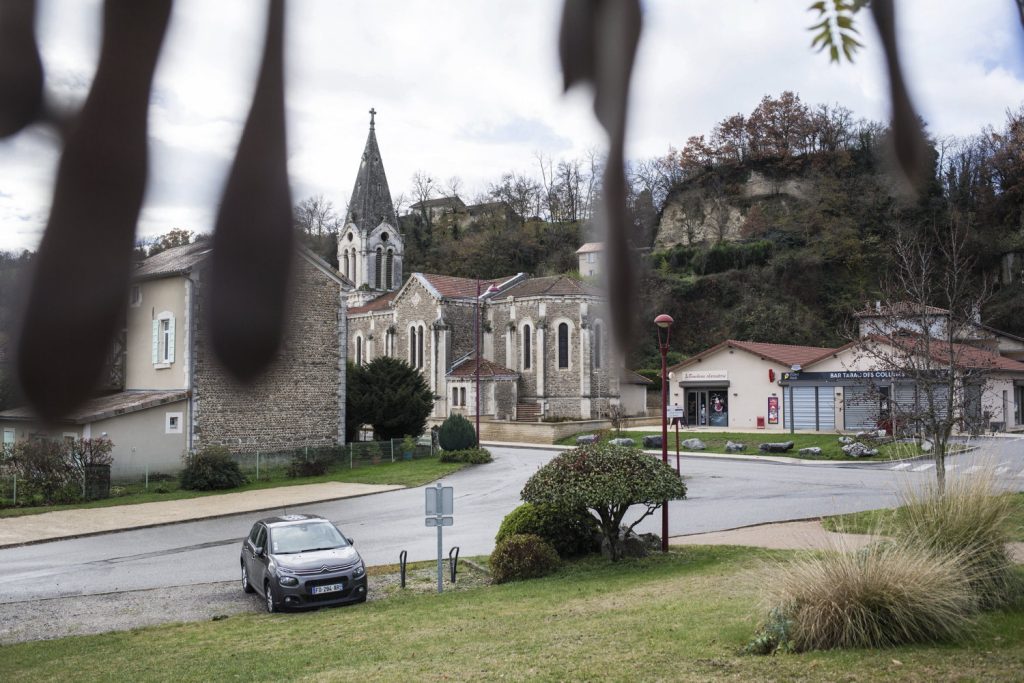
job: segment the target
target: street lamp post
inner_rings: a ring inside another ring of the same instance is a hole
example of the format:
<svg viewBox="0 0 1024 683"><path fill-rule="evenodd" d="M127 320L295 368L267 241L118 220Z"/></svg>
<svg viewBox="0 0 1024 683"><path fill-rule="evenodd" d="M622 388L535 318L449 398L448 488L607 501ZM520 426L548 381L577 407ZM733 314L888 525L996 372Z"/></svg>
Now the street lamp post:
<svg viewBox="0 0 1024 683"><path fill-rule="evenodd" d="M667 411L668 391L667 368L667 355L673 318L666 314L660 314L653 320L657 328L659 347L662 362L661 375L662 397L662 461L667 467L668 463L667 436ZM669 528L668 517L668 500L664 500L662 507L662 551L667 553Z"/></svg>
<svg viewBox="0 0 1024 683"><path fill-rule="evenodd" d="M481 340L480 312L481 300L481 284L479 278L477 278L475 321L475 414L476 436L476 447L480 448L480 372L481 356L480 352ZM499 291L498 287L492 284L486 290L485 294L493 294Z"/></svg>

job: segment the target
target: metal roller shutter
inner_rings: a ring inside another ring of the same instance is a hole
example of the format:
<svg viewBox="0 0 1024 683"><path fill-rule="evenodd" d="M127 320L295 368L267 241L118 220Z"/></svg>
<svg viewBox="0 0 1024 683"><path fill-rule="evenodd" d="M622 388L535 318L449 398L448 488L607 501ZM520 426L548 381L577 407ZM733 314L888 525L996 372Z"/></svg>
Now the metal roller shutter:
<svg viewBox="0 0 1024 683"><path fill-rule="evenodd" d="M845 402L844 419L844 430L868 430L876 428L878 417L878 398L871 388L866 386L845 386L844 391Z"/></svg>
<svg viewBox="0 0 1024 683"><path fill-rule="evenodd" d="M835 391L833 387L827 386L822 386L817 388L818 392L818 429L821 431L829 431L835 429Z"/></svg>
<svg viewBox="0 0 1024 683"><path fill-rule="evenodd" d="M785 395L786 407L791 409L785 412L784 426L789 429L791 416L795 416L795 429L816 430L815 407L815 387L792 387L792 404L788 390Z"/></svg>

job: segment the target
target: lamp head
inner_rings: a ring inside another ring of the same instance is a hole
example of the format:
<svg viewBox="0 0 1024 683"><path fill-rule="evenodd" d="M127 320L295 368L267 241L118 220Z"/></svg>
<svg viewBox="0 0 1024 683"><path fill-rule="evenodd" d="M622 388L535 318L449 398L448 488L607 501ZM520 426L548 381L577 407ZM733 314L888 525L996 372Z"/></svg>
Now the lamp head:
<svg viewBox="0 0 1024 683"><path fill-rule="evenodd" d="M654 323L661 329L666 329L670 327L674 322L673 318L666 314L660 314L654 319Z"/></svg>

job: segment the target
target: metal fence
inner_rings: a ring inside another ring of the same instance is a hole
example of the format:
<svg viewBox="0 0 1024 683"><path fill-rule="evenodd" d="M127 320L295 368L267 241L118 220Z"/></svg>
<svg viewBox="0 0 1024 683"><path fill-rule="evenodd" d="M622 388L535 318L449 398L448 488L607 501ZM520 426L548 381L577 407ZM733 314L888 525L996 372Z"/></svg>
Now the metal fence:
<svg viewBox="0 0 1024 683"><path fill-rule="evenodd" d="M411 452L405 449L404 438L385 441L353 442L343 446L303 448L285 451L258 451L250 453L233 453L232 458L249 481L285 481L293 478L336 474L350 470L434 456L439 451L429 433L417 441ZM115 475L111 477L111 493L113 497L144 492L165 493L178 487L179 474L146 469L141 474L127 477ZM25 504L26 493L30 489L14 470L0 462L0 507Z"/></svg>

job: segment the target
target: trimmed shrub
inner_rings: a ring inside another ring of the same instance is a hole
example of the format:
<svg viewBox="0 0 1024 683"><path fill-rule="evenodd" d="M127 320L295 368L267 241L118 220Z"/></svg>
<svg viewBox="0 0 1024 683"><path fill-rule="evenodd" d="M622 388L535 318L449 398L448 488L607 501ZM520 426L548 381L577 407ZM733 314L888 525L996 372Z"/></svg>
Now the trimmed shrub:
<svg viewBox="0 0 1024 683"><path fill-rule="evenodd" d="M500 583L541 577L553 572L558 567L560 562L558 554L552 546L539 536L530 534L517 534L509 537L496 546L490 557L490 565L493 582Z"/></svg>
<svg viewBox="0 0 1024 683"><path fill-rule="evenodd" d="M319 476L326 474L330 460L329 454L324 452L318 451L314 452L312 456L307 457L305 453L301 451L295 451L292 456L286 471L286 477L293 478Z"/></svg>
<svg viewBox="0 0 1024 683"><path fill-rule="evenodd" d="M919 545L902 541L878 543L856 552L831 552L784 564L766 582L773 595L770 621L748 647L748 651L768 653L780 650L802 651L841 648L882 648L914 643L927 643L951 640L963 635L971 625L976 602L961 564L964 556L939 553Z"/></svg>
<svg viewBox="0 0 1024 683"><path fill-rule="evenodd" d="M562 453L534 473L526 483L521 494L522 500L535 504L548 504L564 509L585 508L593 511L599 520L601 532L608 545L610 559L614 562L623 556L622 541L638 523L661 507L663 501L685 499L686 487L674 469L636 448L599 443L579 447ZM622 532L623 520L630 506L643 506L645 511Z"/></svg>
<svg viewBox="0 0 1024 683"><path fill-rule="evenodd" d="M16 442L11 450L11 462L19 478L19 501L37 505L74 502L81 497L81 478L76 481L74 469L67 458L67 450L64 443L45 439L30 439Z"/></svg>
<svg viewBox="0 0 1024 683"><path fill-rule="evenodd" d="M208 446L198 453L191 457L186 457L186 466L180 476L181 488L191 490L214 490L235 488L244 484L247 480L242 474L237 463L232 459L230 451L225 446Z"/></svg>
<svg viewBox="0 0 1024 683"><path fill-rule="evenodd" d="M534 505L530 503L523 503L507 515L502 522L495 539L496 544L511 536L519 534L533 534L539 536L551 544L562 558L569 558L596 552L600 549L600 545L595 539L595 535L600 533L596 519L584 508L571 509L567 510L549 505Z"/></svg>
<svg viewBox="0 0 1024 683"><path fill-rule="evenodd" d="M438 436L441 448L446 451L459 451L468 449L476 446L476 434L472 423L461 414L453 413L441 425Z"/></svg>
<svg viewBox="0 0 1024 683"><path fill-rule="evenodd" d="M484 464L492 462L493 458L488 450L483 448L466 448L468 449L453 451L442 451L439 458L440 462L457 462L471 464Z"/></svg>
<svg viewBox="0 0 1024 683"><path fill-rule="evenodd" d="M1011 540L1009 526L1014 507L1013 496L999 495L995 474L988 469L975 474L948 478L944 493L940 493L935 482L918 490L907 488L900 493L902 507L891 517L890 532L894 535L938 552L962 557L966 575L981 608L998 608L1018 602L1024 594L1024 589L1006 545Z"/></svg>

